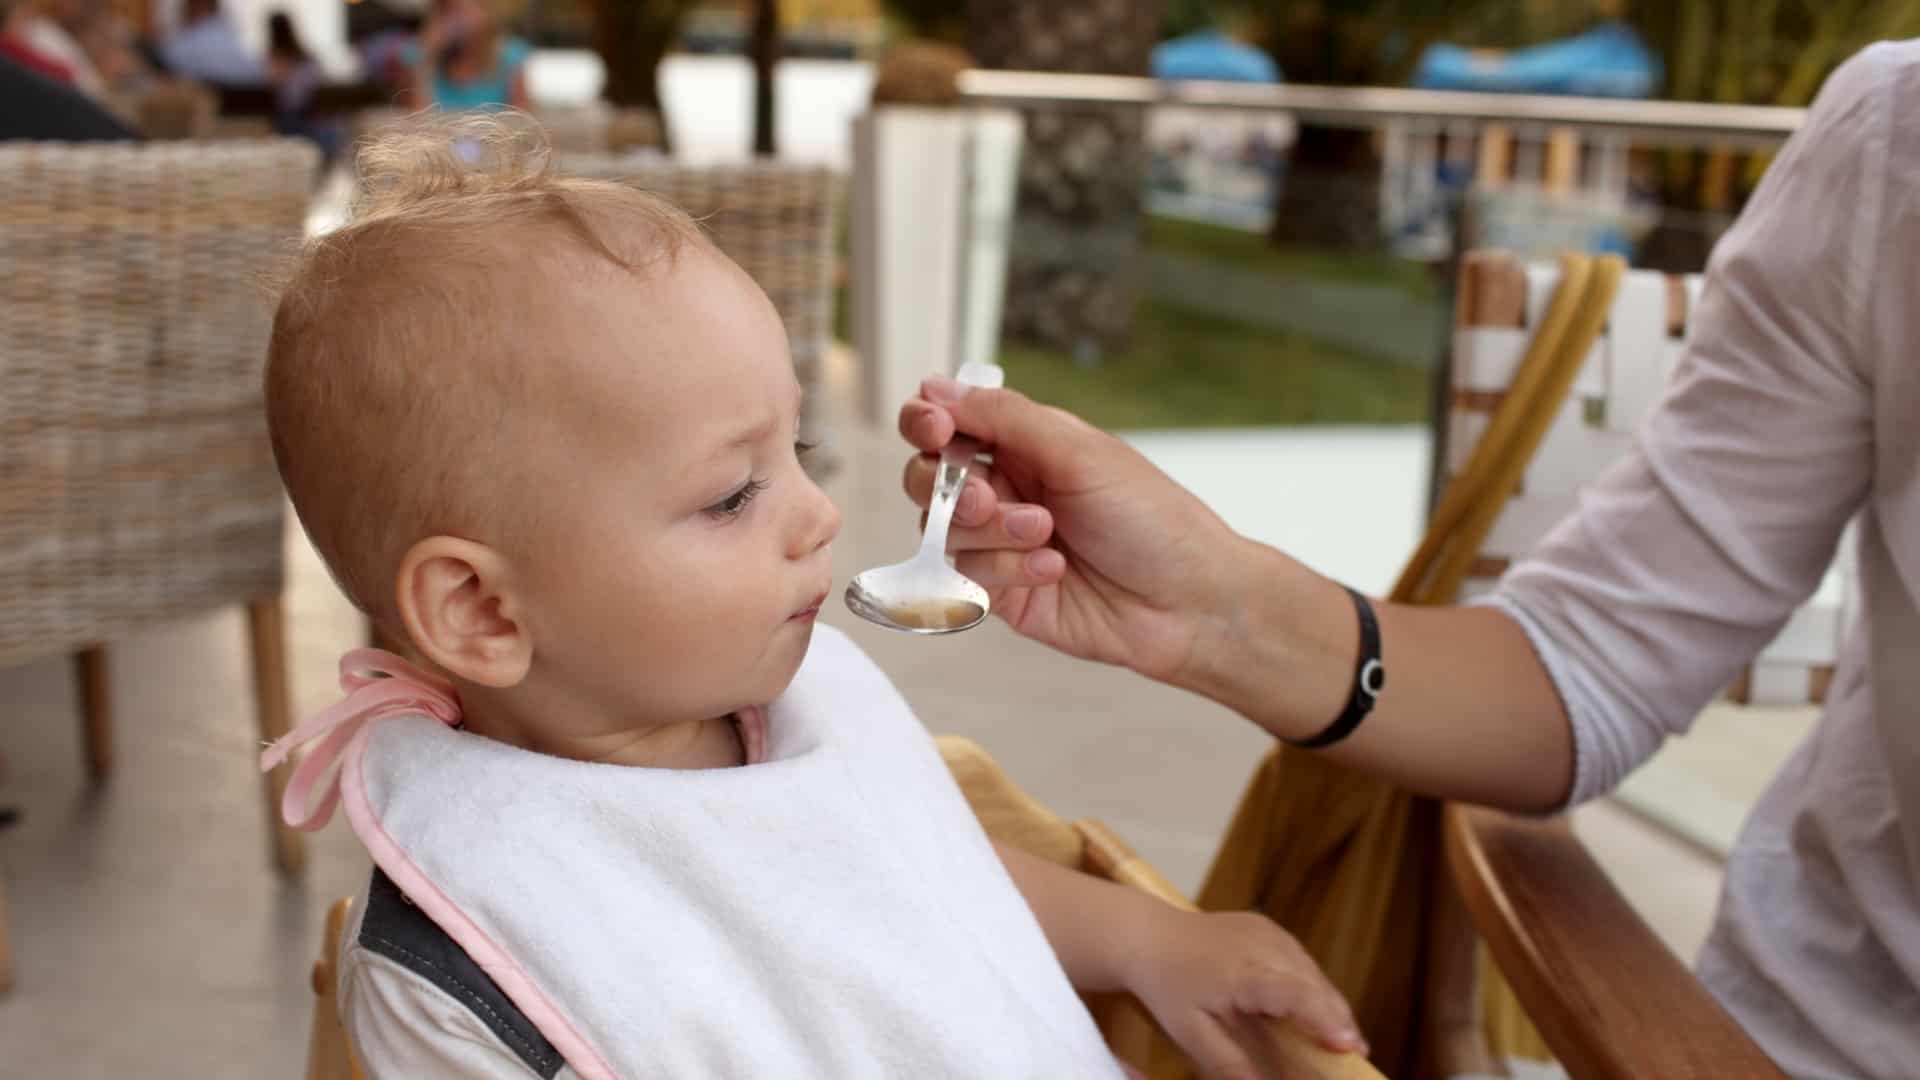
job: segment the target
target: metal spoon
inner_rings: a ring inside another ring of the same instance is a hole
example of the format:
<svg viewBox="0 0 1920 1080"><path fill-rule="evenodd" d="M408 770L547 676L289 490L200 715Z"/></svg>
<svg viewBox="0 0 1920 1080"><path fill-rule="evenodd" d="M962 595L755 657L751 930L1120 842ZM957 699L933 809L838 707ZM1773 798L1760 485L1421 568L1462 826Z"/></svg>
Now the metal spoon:
<svg viewBox="0 0 1920 1080"><path fill-rule="evenodd" d="M856 614L882 627L917 634L943 634L968 629L985 620L990 606L986 590L948 565L945 548L952 516L979 444L971 437L956 435L941 452L922 542L916 554L905 562L863 571L851 580L845 592L845 604ZM1005 380L1002 369L993 364L969 363L955 376L960 383L983 388L999 388Z"/></svg>

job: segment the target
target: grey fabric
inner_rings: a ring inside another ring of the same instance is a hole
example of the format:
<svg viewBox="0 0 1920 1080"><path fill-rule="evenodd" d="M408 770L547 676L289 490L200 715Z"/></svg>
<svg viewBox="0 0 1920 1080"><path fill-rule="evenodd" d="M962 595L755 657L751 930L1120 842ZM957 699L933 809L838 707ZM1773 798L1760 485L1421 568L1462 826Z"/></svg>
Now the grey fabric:
<svg viewBox="0 0 1920 1080"><path fill-rule="evenodd" d="M543 1080L553 1080L565 1063L556 1049L480 967L440 927L414 905L378 867L373 872L359 938L361 947L390 959L428 980L473 1013L493 1034Z"/></svg>

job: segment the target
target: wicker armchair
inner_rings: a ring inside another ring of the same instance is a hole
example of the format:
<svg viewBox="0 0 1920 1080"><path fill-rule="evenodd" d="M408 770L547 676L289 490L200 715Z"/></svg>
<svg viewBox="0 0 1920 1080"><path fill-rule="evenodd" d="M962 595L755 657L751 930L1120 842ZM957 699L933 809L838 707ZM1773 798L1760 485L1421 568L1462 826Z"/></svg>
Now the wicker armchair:
<svg viewBox="0 0 1920 1080"><path fill-rule="evenodd" d="M532 115L547 136L556 152L567 154L624 154L639 150L659 150L665 145L665 131L659 111L642 107L613 106L597 101L579 105L539 107ZM405 122L415 111L396 106L374 106L354 111L352 131L356 140L375 136L386 128Z"/></svg>
<svg viewBox="0 0 1920 1080"><path fill-rule="evenodd" d="M291 139L220 143L0 145L0 536L0 665L71 653L78 661L88 764L97 779L112 765L105 643L147 625L232 603L249 609L261 735L270 740L286 728L289 710L281 618L283 499L266 438L260 380L271 310L259 279L302 229L317 159L313 148ZM269 807L275 861L289 872L303 864L303 847ZM275 775L266 785L274 803L285 779Z"/></svg>
<svg viewBox="0 0 1920 1080"><path fill-rule="evenodd" d="M664 132L660 115L656 110L638 107L616 107L597 101L582 105L542 107L535 113L536 119L547 132L555 149L564 154L620 154L643 149L660 149L664 144Z"/></svg>
<svg viewBox="0 0 1920 1080"><path fill-rule="evenodd" d="M114 101L114 108L148 138L159 140L205 139L213 137L218 121L218 95L209 89L187 81L168 81L159 83L138 96Z"/></svg>
<svg viewBox="0 0 1920 1080"><path fill-rule="evenodd" d="M693 166L643 158L562 154L558 166L571 174L621 181L666 198L699 220L716 245L756 280L780 313L789 335L793 360L806 402L802 420L803 437L822 445L828 441L817 392L832 330L837 215L842 193L842 179L828 168L763 161L743 165ZM808 462L816 475L831 468L832 454L823 451Z"/></svg>

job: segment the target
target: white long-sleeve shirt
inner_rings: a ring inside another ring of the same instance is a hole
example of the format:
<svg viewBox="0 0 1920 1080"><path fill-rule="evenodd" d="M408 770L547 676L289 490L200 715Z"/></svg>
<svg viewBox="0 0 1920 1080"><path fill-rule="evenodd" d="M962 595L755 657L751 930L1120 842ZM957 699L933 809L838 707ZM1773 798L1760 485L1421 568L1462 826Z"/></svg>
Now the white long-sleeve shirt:
<svg viewBox="0 0 1920 1080"><path fill-rule="evenodd" d="M1859 514L1859 571L1866 609L1847 635L1824 717L1755 806L1729 862L1715 927L1697 965L1706 984L1785 1070L1799 1077L1914 1076L1920 1069L1920 568L1920 213L1920 42L1876 45L1841 66L1712 259L1677 379L1631 454L1582 495L1578 510L1506 577L1493 601L1522 622L1571 715L1577 758L1574 802L1604 793L1690 723L1816 589L1849 520Z"/></svg>

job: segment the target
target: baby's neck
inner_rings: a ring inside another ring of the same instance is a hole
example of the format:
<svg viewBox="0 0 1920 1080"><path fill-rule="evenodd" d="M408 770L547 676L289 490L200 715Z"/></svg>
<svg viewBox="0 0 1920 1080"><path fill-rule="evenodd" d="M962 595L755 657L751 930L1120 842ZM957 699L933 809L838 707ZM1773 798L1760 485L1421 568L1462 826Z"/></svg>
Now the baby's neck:
<svg viewBox="0 0 1920 1080"><path fill-rule="evenodd" d="M706 769L735 767L745 764L745 754L740 734L731 715L658 725L622 728L592 733L570 732L549 722L530 723L481 693L462 693L464 728L473 733L536 752L580 761L642 767L676 769Z"/></svg>

